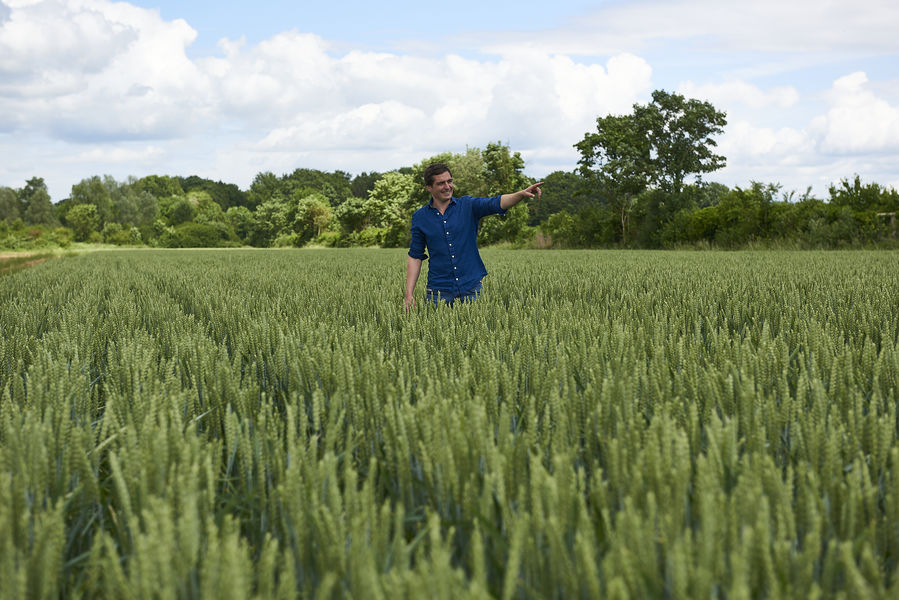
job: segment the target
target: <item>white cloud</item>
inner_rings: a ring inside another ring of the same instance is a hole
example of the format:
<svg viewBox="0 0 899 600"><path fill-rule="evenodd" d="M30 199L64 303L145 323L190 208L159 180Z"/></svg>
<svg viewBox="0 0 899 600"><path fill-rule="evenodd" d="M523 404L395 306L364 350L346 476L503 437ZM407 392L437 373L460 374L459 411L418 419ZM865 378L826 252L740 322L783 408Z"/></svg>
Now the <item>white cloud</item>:
<svg viewBox="0 0 899 600"><path fill-rule="evenodd" d="M90 164L94 163L113 164L117 163L134 164L150 164L158 160L166 154L164 149L155 145L142 146L144 147L133 148L121 146L112 146L94 147L67 157L62 161L73 163L85 163Z"/></svg>
<svg viewBox="0 0 899 600"><path fill-rule="evenodd" d="M537 175L574 167L578 157L572 145L594 128L597 116L628 113L635 102L645 102L660 78L682 79L677 92L713 102L731 121L718 142L730 166L712 177L734 186L767 178L797 186L852 175L851 167L879 181L896 181L895 154L899 147L899 97L895 82L874 81L858 73L824 85L802 86L794 80L766 87L748 74L761 60L790 71L801 57L804 67L828 57L898 52L899 5L883 0L815 4L766 0L739 6L707 0L638 0L604 3L585 17L552 30L482 34L452 45L457 54L448 54L434 43L419 42L427 51L403 54L348 49L315 34L288 29L259 43L222 39L217 57L192 58L188 51L198 34L184 20L164 21L158 12L107 0L6 0L0 3L0 156L0 184L12 185L35 174L46 176L55 198L62 197L74 181L98 173L196 173L246 186L259 171L289 171L299 166L356 172L409 165L433 154L501 140L526 157L528 172ZM681 53L658 64L672 64L689 55L684 76L654 71L657 57L674 48ZM733 49L745 54L720 54Z"/></svg>
<svg viewBox="0 0 899 600"><path fill-rule="evenodd" d="M0 25L0 69L4 76L0 89L0 110L19 115L16 125L21 129L46 131L52 136L71 141L158 138L174 138L201 118L209 98L204 98L204 76L186 56L185 50L197 34L183 21L164 22L157 13L126 4L94 0L71 1L47 0L33 3L10 2L12 17Z"/></svg>
<svg viewBox="0 0 899 600"><path fill-rule="evenodd" d="M631 0L603 3L598 7L558 27L535 32L528 37L531 46L549 52L591 55L608 55L625 51L643 53L659 42L672 41L690 44L695 52L705 54L714 51L811 53L843 54L850 53L892 53L899 50L899 37L894 33L899 19L899 5L891 0L859 0L855 2L759 0L739 3L716 0ZM521 32L503 32L480 44L485 50L501 53L520 44ZM476 43L478 37L466 35L461 38L468 43Z"/></svg>
<svg viewBox="0 0 899 600"><path fill-rule="evenodd" d="M820 138L819 146L823 152L837 154L848 154L890 152L899 151L899 106L893 106L887 101L875 95L869 88L867 75L863 72L856 72L836 80L828 94L831 106L826 114L816 118L810 127Z"/></svg>
<svg viewBox="0 0 899 600"><path fill-rule="evenodd" d="M796 105L801 98L797 89L791 86L781 86L765 91L754 85L744 81L732 81L721 83L695 84L691 80L681 84L676 91L689 98L694 98L710 102L718 108L730 112L731 107L735 105L742 105L754 110L770 108L789 108Z"/></svg>
<svg viewBox="0 0 899 600"><path fill-rule="evenodd" d="M806 156L813 148L813 143L805 132L794 128L786 127L777 129L766 127L758 127L746 121L738 121L728 125L726 132L719 145L720 152L728 157L728 162L746 164L778 164L783 165L797 162L797 156Z"/></svg>
<svg viewBox="0 0 899 600"><path fill-rule="evenodd" d="M739 185L751 180L783 182L787 189L803 189L807 185L814 185L819 196L824 194L827 184L858 173L865 180L895 186L898 179L895 154L899 149L899 108L877 94L864 72L856 72L837 79L825 94L827 105L803 127L765 127L746 119L732 120L721 139L719 149L728 158L728 168L717 174ZM756 94L751 89L747 89L748 98ZM780 109L775 103L769 110L776 111ZM718 86L705 86L706 91Z"/></svg>

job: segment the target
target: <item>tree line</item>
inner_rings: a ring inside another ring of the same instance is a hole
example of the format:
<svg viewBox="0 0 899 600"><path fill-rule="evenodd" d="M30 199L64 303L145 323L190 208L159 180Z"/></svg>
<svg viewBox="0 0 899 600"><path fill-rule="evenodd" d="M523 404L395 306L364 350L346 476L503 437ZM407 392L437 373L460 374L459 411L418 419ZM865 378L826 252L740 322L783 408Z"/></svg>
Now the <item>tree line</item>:
<svg viewBox="0 0 899 600"><path fill-rule="evenodd" d="M635 104L630 114L598 117L595 128L574 145L580 155L578 169L547 174L542 200L516 205L505 217L484 219L479 230L480 244L508 243L516 246L585 248L606 247L649 248L766 246L820 248L899 245L895 216L899 206L897 190L862 181L858 175L830 185L826 199L814 197L809 187L802 195L774 183L750 182L748 186L731 188L702 178L726 165L726 157L716 154L716 138L726 127L726 115L708 103L657 90L648 104ZM433 162L447 162L453 173L457 195L489 196L522 188L536 181L524 175L524 158L499 141L468 149L463 153L443 153L391 172L364 172L357 175L300 168L288 174L259 173L246 191L233 184L201 178L155 175L118 181L110 176L92 176L73 185L69 196L54 205L42 177L30 178L21 189L0 187L0 248L21 248L68 245L77 242L164 247L298 247L310 244L332 247L363 246L401 247L408 244L410 214L429 200L421 181L424 168Z"/></svg>

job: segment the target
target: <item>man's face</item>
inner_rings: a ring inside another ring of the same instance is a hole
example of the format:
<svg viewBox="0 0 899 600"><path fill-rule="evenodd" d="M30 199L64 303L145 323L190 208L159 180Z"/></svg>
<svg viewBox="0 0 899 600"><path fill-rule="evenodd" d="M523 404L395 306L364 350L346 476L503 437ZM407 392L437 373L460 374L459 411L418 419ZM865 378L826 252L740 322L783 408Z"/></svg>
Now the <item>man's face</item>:
<svg viewBox="0 0 899 600"><path fill-rule="evenodd" d="M453 180L450 172L444 172L434 177L433 180L432 185L426 187L434 200L440 202L448 201L452 198L453 188Z"/></svg>

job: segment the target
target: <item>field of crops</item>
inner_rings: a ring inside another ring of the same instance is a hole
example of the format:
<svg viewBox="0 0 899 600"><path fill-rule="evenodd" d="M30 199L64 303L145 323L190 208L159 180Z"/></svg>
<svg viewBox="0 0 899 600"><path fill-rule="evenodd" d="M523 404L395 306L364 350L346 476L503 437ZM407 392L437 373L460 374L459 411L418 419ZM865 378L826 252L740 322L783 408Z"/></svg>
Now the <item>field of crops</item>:
<svg viewBox="0 0 899 600"><path fill-rule="evenodd" d="M55 259L0 277L0 597L219 598L599 598L895 597L899 592L899 252L745 252L485 251L484 296L472 305L402 312L404 251L360 250L109 251Z"/></svg>

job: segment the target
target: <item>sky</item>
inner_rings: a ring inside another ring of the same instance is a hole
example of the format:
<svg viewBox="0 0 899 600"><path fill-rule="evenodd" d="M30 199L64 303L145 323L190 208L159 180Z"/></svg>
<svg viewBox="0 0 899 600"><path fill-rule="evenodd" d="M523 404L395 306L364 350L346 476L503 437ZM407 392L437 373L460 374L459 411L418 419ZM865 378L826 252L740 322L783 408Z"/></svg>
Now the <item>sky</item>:
<svg viewBox="0 0 899 600"><path fill-rule="evenodd" d="M828 185L859 175L863 181L899 188L899 5L894 0L757 0L737 3L719 0L511 1L460 0L439 5L401 0L388 3L257 0L251 3L199 1L0 0L0 185L20 189L30 177L43 177L55 202L67 197L75 183L92 176L198 175L248 188L259 172L288 173L299 167L356 174L411 166L441 152L458 152L500 141L524 157L526 174L539 179L554 171L575 170L579 156L573 145L595 128L597 117L627 114L659 88L709 102L728 115L725 131L715 140L728 165L704 179L746 188L754 181L781 184L783 191L826 196Z"/></svg>

